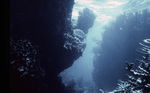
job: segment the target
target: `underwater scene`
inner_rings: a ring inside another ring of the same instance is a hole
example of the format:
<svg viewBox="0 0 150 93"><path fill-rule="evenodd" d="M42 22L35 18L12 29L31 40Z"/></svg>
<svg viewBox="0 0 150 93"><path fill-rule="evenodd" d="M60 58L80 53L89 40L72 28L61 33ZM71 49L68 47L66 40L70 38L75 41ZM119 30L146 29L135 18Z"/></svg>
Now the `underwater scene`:
<svg viewBox="0 0 150 93"><path fill-rule="evenodd" d="M9 77L9 89L10 93L150 93L150 0L10 0L9 13Z"/></svg>

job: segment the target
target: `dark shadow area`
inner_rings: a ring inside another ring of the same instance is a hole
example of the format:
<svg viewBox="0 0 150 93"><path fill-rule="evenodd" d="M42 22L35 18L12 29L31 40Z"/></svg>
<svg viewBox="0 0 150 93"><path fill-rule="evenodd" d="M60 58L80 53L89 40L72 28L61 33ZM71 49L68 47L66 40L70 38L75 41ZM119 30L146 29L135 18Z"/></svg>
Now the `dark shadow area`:
<svg viewBox="0 0 150 93"><path fill-rule="evenodd" d="M82 55L82 52L78 52L77 50L73 49L72 51L68 50L63 47L65 39L63 33L72 31L71 21L71 17L72 9L74 4L74 0L39 0L21 0L23 1L17 0L11 0L10 3L10 40L9 44L10 48L10 89L11 93L63 93L65 91L63 87L65 87L61 84L61 80L57 76L60 72L69 67L70 67L77 58ZM40 68L39 67L43 68L44 74L41 78L41 76L35 77L34 76L33 72L36 72L37 76L38 75L42 72L38 72ZM40 54L38 56L33 52L37 52L36 51ZM37 56L37 58L33 57ZM36 59L38 58L39 60ZM33 64L35 65L30 65Z"/></svg>

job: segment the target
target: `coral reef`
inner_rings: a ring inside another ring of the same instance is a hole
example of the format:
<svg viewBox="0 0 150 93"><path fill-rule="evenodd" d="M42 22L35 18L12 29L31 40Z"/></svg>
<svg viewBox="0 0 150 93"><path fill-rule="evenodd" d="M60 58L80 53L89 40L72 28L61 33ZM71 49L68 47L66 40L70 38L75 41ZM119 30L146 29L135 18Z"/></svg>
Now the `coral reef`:
<svg viewBox="0 0 150 93"><path fill-rule="evenodd" d="M10 36L10 40L9 44L10 49L9 53L10 53L9 59L10 65L9 64L10 72L10 89L11 93L14 93L14 90L17 93L21 92L22 93L27 93L29 91L35 93L45 93L46 88L42 79L45 75L45 71L41 65L40 55L38 51L38 48L32 44L30 40L23 38L21 38L17 36ZM38 85L35 85L36 84ZM35 88L37 89L34 89Z"/></svg>
<svg viewBox="0 0 150 93"><path fill-rule="evenodd" d="M85 44L83 40L85 39L86 35L85 36L84 31L81 35L77 33L70 34L68 33L64 33L65 40L64 47L64 48L72 50L72 49L76 49L77 51L82 53L84 50L86 46L86 42ZM77 31L81 31L83 30L79 30ZM76 28L74 31L75 33ZM82 36L82 34L83 34L83 35Z"/></svg>
<svg viewBox="0 0 150 93"><path fill-rule="evenodd" d="M71 31L67 31L64 33L64 37L65 41L64 46L65 49L73 50L74 49L79 52L82 53L84 50L86 46L85 40L86 38L86 34L88 33L88 29L92 27L96 18L96 16L92 10L88 8L85 8L81 11L79 11L79 14L78 18L77 23L73 22L76 20L73 21L72 19L72 28L73 30Z"/></svg>
<svg viewBox="0 0 150 93"><path fill-rule="evenodd" d="M45 71L44 70L40 65L40 59L38 58L39 56L39 54L37 50L32 44L29 40L25 39L22 39L18 37L10 37L10 43L9 41L10 45L10 69L13 70L14 70L18 72L20 77L43 77L45 75Z"/></svg>
<svg viewBox="0 0 150 93"><path fill-rule="evenodd" d="M144 59L137 59L137 63L138 61L139 63L138 69L134 70L133 71L131 64L130 66L128 62L126 62L127 66L126 64L126 68L130 73L131 74L126 76L128 76L128 80L126 81L119 80L121 81L118 83L118 87L116 88L117 89L112 92L115 93L150 93L150 39L146 39L145 38L144 43L140 43L140 44L142 47L143 48L139 48L138 51L144 55L143 58Z"/></svg>
<svg viewBox="0 0 150 93"><path fill-rule="evenodd" d="M71 22L72 10L74 4L74 0L38 0L11 0L10 3L10 59L10 85L11 93L64 93L64 86L61 82L61 79L57 75L62 71L67 68L71 66L75 60L81 56L86 44L83 43L83 37L81 37L81 33L73 33L75 29L80 29L78 28L73 29ZM37 49L35 48L35 44L39 48ZM73 45L68 45L71 43ZM87 20L89 19L84 19ZM82 35L83 36L83 32Z"/></svg>
<svg viewBox="0 0 150 93"><path fill-rule="evenodd" d="M95 48L94 53L95 51L94 63L93 61L94 66L93 77L98 87L105 91L110 91L114 90L114 89L117 84L118 79L126 80L127 78L125 74L128 72L124 69L124 63L127 59L129 63L130 62L134 63L134 66L131 67L134 68L138 66L138 63L134 61L136 57L137 58L140 58L142 54L138 53L139 52L135 50L141 46L137 43L139 43L139 41L149 38L150 33L149 28L150 30L150 23L149 25L150 19L149 21L150 16L150 12L146 9L141 11L133 13L125 13L120 15L113 21L108 24L104 27L105 30L102 36L103 36L102 42L99 45L100 47ZM107 64L112 64L110 65ZM124 74L121 73L126 73Z"/></svg>
<svg viewBox="0 0 150 93"><path fill-rule="evenodd" d="M11 68L10 71L10 85L11 93L45 93L45 92L50 93L62 93L63 91L63 85L61 84L61 80L57 76L60 72L67 68L71 66L76 59L82 55L82 53L74 49L75 50L68 50L63 47L65 41L64 37L64 33L69 32L73 32L71 24L72 9L74 4L74 0L40 0L21 0L23 1L17 0L11 0L10 3L10 37L12 38L16 38L11 36L14 36L21 37L21 39L11 39L14 40L12 41L17 43L22 42L29 42L24 44L24 46L21 44L13 45L10 47L12 52L13 48L13 47L17 46L17 48L19 51L21 46L24 49L23 52L27 52L27 54L18 51L11 53L10 58ZM45 72L42 74L43 69L38 68L38 63L33 60L40 61L40 67L41 65ZM33 49L32 45L34 45L38 46L38 50ZM30 53L29 51L27 47L23 47L27 45L31 47ZM35 52L38 52L40 56L40 60L38 58L38 53L36 56ZM34 68L36 69L29 69L30 66ZM33 72L31 73L27 73L28 71ZM28 58L32 59L28 61ZM14 64L18 64L18 68L16 65ZM38 92L39 89L44 89L39 91ZM12 60L16 61L15 62L11 61ZM15 56L15 55L19 55L20 56ZM38 77L39 78L34 78L34 77ZM42 87L46 86L46 88ZM28 43L33 42L30 44ZM21 62L24 61L23 63Z"/></svg>

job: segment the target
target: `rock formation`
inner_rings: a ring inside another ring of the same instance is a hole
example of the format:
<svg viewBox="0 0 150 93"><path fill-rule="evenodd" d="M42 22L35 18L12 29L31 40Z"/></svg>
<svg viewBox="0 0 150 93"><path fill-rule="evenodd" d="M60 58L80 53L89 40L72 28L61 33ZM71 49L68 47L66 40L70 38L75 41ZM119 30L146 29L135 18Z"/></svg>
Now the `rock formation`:
<svg viewBox="0 0 150 93"><path fill-rule="evenodd" d="M10 89L11 93L65 93L64 86L61 82L61 79L57 75L62 71L67 68L71 66L75 60L81 56L86 44L82 43L82 42L85 37L80 37L78 32L76 37L73 33L73 28L71 23L72 9L74 4L74 0L19 0L11 0L10 3L10 40L9 44L10 50L9 55L10 53Z"/></svg>
<svg viewBox="0 0 150 93"><path fill-rule="evenodd" d="M80 55L81 57L82 52L78 52L77 50L68 50L63 47L65 39L64 38L64 33L67 32L71 32L72 30L71 23L72 9L74 4L74 0L39 0L21 0L23 1L17 0L11 0L10 3L10 58L11 56L10 63L10 81L11 79L10 84L11 93L31 93L29 92L36 93L61 93L64 91L63 90L60 79L57 76L60 72L72 65L75 59L76 60ZM31 64L33 63L33 67L35 71L37 74L34 75L41 75L43 76L34 77L30 77L35 74L31 74L30 72L35 72L30 68L27 69L28 66L24 66L26 65L30 62L27 60L32 61ZM34 57L37 54L33 53L31 54L34 50L39 53L38 60ZM21 70L12 71L17 68ZM23 59L21 64L19 59ZM27 53L21 53L21 51L25 52ZM19 49L15 51L14 52L15 49ZM19 48L19 47L23 47L24 48ZM13 61L15 61L14 65ZM17 66L18 64L19 66L18 68ZM39 72L36 71L37 69ZM18 44L21 43L23 44ZM32 59L27 59L30 58ZM12 87L15 86L17 87Z"/></svg>

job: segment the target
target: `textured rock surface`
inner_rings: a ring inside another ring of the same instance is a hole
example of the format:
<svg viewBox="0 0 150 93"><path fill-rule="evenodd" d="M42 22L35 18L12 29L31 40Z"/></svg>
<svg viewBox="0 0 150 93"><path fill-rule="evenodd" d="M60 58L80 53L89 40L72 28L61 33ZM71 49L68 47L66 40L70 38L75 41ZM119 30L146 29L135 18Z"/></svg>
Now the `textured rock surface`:
<svg viewBox="0 0 150 93"><path fill-rule="evenodd" d="M17 0L11 0L10 3L10 38L14 40L14 36L20 37L15 41L10 41L10 43L16 42L20 40L22 40L22 38L26 38L25 40L31 42L31 45L36 46L38 47L38 51L40 55L40 65L45 72L44 73L45 76L36 78L34 77L28 77L22 76L21 78L19 73L18 75L18 72L23 70L21 65L20 70L14 71L10 71L11 78L9 79L12 81L10 85L11 91L13 93L31 93L29 92L36 93L62 93L64 92L63 87L60 82L61 82L59 78L57 76L60 72L72 65L74 61L75 60L80 56L82 55L82 52L78 52L76 49L70 50L63 48L65 39L64 38L64 33L69 32L74 32L72 31L71 22L71 15L74 2L74 0L37 0L21 0L23 1ZM10 48L14 46L10 44ZM33 55L32 55L28 57L35 56ZM9 52L12 53L12 51ZM14 55L16 54L11 54Z"/></svg>

